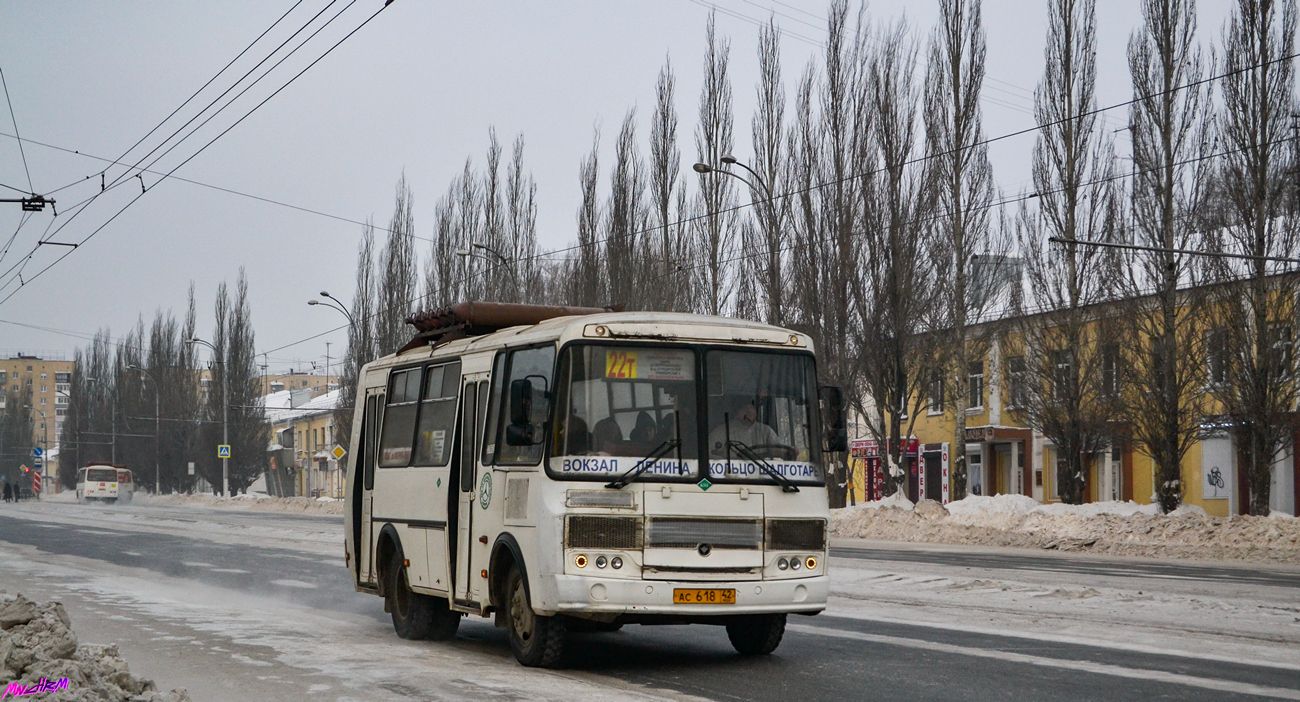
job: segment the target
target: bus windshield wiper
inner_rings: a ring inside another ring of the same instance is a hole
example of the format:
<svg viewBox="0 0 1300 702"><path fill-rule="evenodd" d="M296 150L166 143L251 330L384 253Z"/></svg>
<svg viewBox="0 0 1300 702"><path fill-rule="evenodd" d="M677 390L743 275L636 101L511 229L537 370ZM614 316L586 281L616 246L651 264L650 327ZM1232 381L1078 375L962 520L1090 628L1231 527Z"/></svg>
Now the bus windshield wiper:
<svg viewBox="0 0 1300 702"><path fill-rule="evenodd" d="M730 440L728 444L745 458L753 462L764 472L773 478L782 488L784 492L799 492L799 488L787 477L776 471L767 461L761 457L748 445L738 440Z"/></svg>
<svg viewBox="0 0 1300 702"><path fill-rule="evenodd" d="M663 442L655 448L628 471L621 476L607 484L605 487L615 489L621 489L647 470L662 457L680 445L680 441L676 439L670 439Z"/></svg>

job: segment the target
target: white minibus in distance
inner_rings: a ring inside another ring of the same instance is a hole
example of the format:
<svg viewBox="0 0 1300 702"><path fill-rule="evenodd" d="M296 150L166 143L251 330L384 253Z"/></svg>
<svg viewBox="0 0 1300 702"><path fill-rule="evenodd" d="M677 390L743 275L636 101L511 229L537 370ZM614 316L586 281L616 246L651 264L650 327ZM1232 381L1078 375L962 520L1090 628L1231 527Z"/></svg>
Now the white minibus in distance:
<svg viewBox="0 0 1300 702"><path fill-rule="evenodd" d="M464 303L410 318L418 333L402 351L366 365L359 374L346 485L345 556L357 590L383 596L397 633L404 638L450 639L465 612L490 617L506 629L514 656L526 666L553 666L561 660L569 631L616 630L624 624L721 624L741 654L768 654L780 644L788 613L813 615L826 608L828 508L823 455L845 449L843 405L839 388L819 388L811 340L804 334L755 322L697 315L486 303Z"/></svg>
<svg viewBox="0 0 1300 702"><path fill-rule="evenodd" d="M78 471L76 494L79 501L101 501L112 503L119 501L129 501L133 493L133 481L131 471L121 466L110 464L89 464Z"/></svg>

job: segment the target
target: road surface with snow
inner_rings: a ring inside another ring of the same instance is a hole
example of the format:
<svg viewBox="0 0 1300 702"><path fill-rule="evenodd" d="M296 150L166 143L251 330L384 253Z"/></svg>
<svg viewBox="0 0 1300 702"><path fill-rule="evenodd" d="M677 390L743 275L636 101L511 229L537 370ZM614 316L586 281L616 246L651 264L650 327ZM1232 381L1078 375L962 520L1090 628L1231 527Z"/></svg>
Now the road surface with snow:
<svg viewBox="0 0 1300 702"><path fill-rule="evenodd" d="M484 619L468 618L453 643L407 642L396 637L378 598L353 592L342 561L342 518L183 506L44 503L0 504L0 589L65 602L82 642L118 642L133 671L165 688L187 687L194 699L339 700L474 700L699 699L728 700L878 699L883 700L1300 700L1300 568L1104 558L1019 550L834 540L831 547L832 599L826 614L791 618L785 640L774 656L750 660L735 655L721 627L629 627L617 633L575 636L567 668L553 672L523 669L511 657L503 632Z"/></svg>

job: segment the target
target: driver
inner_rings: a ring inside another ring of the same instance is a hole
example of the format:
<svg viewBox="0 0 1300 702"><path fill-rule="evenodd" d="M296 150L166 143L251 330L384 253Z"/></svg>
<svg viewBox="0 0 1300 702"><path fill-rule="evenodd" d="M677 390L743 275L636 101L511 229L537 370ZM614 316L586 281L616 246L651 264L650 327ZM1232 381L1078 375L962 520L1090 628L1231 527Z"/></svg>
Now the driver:
<svg viewBox="0 0 1300 702"><path fill-rule="evenodd" d="M781 442L775 430L766 424L757 421L757 411L752 401L744 401L739 407L731 413L727 421L714 428L709 435L710 456L715 457L725 457L727 453L727 439L740 442L750 447L781 445Z"/></svg>

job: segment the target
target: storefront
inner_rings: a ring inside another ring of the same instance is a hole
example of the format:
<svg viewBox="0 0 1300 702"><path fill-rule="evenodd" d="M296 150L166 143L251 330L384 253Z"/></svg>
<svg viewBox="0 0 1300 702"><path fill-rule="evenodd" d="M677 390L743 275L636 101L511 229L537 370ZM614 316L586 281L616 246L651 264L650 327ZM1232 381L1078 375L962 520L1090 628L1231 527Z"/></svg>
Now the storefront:
<svg viewBox="0 0 1300 702"><path fill-rule="evenodd" d="M885 470L879 448L879 442L873 440L860 439L851 441L850 454L855 475L861 475L864 499L868 501L879 500L885 496ZM920 469L920 445L918 440L914 437L908 440L902 458L903 469L907 477L907 495L910 500L917 501L919 495L925 494L925 485L926 477ZM946 468L942 471L942 476L946 476ZM946 479L943 484L946 494Z"/></svg>
<svg viewBox="0 0 1300 702"><path fill-rule="evenodd" d="M981 426L966 428L967 478L968 494L975 495L1021 494L1041 500L1042 475L1041 467L1034 464L1033 438L1031 429L999 426Z"/></svg>

